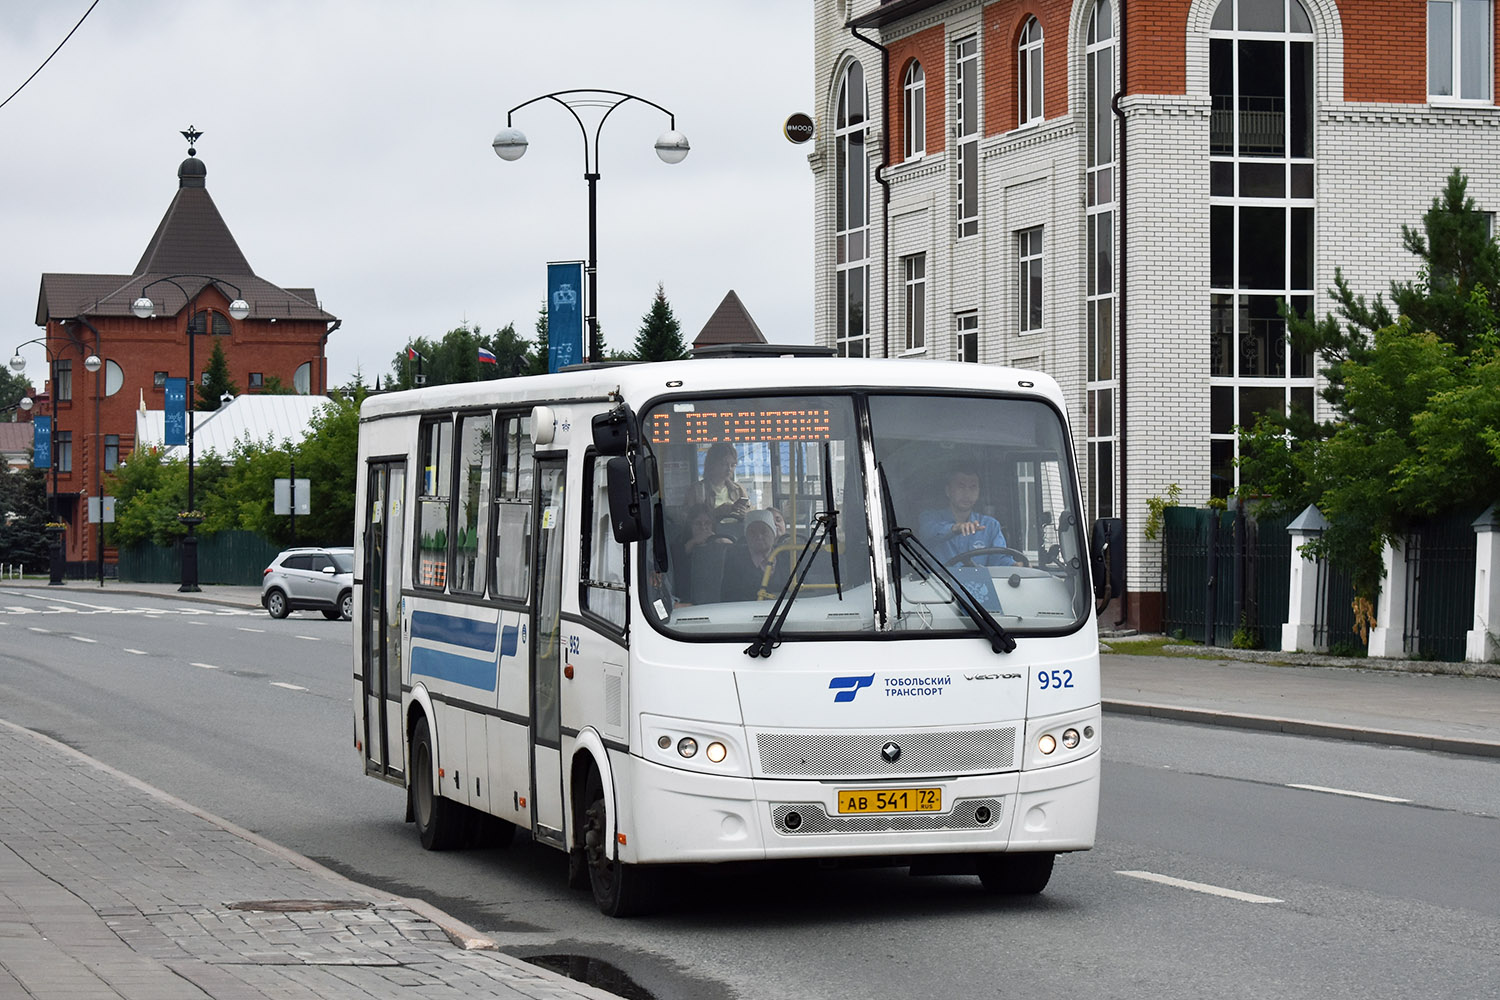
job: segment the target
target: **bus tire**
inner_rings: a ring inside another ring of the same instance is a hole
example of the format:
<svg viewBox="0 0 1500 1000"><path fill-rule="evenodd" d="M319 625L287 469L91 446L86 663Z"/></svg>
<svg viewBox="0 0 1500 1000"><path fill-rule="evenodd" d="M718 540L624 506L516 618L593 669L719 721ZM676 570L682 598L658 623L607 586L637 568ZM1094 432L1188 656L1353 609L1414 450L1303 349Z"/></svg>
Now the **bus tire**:
<svg viewBox="0 0 1500 1000"><path fill-rule="evenodd" d="M606 806L601 780L596 772L591 771L586 788L584 816L584 851L590 887L600 913L613 917L626 917L649 913L659 905L661 872L649 866L627 864L610 858L604 835L606 827Z"/></svg>
<svg viewBox="0 0 1500 1000"><path fill-rule="evenodd" d="M442 797L435 788L432 743L428 721L423 717L418 720L413 736L412 749L411 792L414 817L423 849L434 851L442 851L456 847L463 834L462 809L458 804Z"/></svg>
<svg viewBox="0 0 1500 1000"><path fill-rule="evenodd" d="M1049 882L1055 859L1055 852L1030 852L1026 853L1001 853L982 855L978 860L978 874L983 887L991 893L1006 895L1033 895L1041 893Z"/></svg>

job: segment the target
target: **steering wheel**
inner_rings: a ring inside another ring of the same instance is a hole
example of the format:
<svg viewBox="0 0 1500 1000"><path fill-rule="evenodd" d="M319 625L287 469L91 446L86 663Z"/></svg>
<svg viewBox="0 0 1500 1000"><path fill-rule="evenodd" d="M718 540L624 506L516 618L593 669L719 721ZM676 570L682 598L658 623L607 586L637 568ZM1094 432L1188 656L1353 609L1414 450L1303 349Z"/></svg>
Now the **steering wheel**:
<svg viewBox="0 0 1500 1000"><path fill-rule="evenodd" d="M950 558L945 563L949 566L961 565L975 567L974 558L995 554L1002 554L1012 556L1021 566L1030 567L1030 562L1025 553L1011 548L999 546L976 548L962 552Z"/></svg>

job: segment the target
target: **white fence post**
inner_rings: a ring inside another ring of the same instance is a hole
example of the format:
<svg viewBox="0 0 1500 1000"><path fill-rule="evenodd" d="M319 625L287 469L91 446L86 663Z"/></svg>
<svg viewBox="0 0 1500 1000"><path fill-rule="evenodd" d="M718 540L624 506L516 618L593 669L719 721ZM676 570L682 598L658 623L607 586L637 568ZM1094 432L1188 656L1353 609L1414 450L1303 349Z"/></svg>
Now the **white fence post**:
<svg viewBox="0 0 1500 1000"><path fill-rule="evenodd" d="M1372 657L1406 658L1403 638L1406 631L1406 591L1408 583L1406 552L1406 540L1404 536L1386 544L1384 551L1384 577L1376 607L1376 626L1371 629L1368 642L1368 655Z"/></svg>
<svg viewBox="0 0 1500 1000"><path fill-rule="evenodd" d="M1283 625L1281 648L1285 651L1316 651L1315 626L1319 610L1318 575L1318 560L1299 551L1305 544L1319 537L1329 524L1315 505L1310 505L1288 525L1291 550L1289 577L1288 619Z"/></svg>
<svg viewBox="0 0 1500 1000"><path fill-rule="evenodd" d="M1500 567L1500 504L1492 504L1472 524L1476 537L1476 559L1473 627L1466 635L1466 660L1473 662L1487 662L1500 656L1500 581L1496 577L1496 572Z"/></svg>

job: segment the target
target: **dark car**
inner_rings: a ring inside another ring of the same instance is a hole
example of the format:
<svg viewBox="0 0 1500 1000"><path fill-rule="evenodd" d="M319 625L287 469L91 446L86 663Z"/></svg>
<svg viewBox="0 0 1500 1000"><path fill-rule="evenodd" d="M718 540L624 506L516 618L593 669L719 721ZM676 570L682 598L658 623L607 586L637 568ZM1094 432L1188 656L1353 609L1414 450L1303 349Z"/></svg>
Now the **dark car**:
<svg viewBox="0 0 1500 1000"><path fill-rule="evenodd" d="M318 610L327 618L350 620L353 609L353 548L298 547L282 551L263 572L262 605L273 618L284 618L293 610Z"/></svg>

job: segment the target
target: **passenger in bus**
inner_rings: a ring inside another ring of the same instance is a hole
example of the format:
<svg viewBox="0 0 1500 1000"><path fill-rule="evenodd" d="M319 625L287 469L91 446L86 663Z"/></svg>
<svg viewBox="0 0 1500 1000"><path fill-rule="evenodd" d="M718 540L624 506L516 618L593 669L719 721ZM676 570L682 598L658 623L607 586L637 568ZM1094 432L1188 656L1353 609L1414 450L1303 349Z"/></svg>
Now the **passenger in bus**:
<svg viewBox="0 0 1500 1000"><path fill-rule="evenodd" d="M717 532L716 522L708 504L698 503L688 507L680 522L684 526L674 533L670 555L676 594L681 602L700 603L717 600L720 582L723 576L723 565L734 540Z"/></svg>
<svg viewBox="0 0 1500 1000"><path fill-rule="evenodd" d="M732 443L720 441L711 445L705 456L703 478L696 482L690 491L689 502L708 504L716 520L742 518L750 509L750 500L744 488L734 480L734 473L738 460L737 453Z"/></svg>
<svg viewBox="0 0 1500 1000"><path fill-rule="evenodd" d="M981 492L980 479L976 467L970 464L957 464L949 470L945 488L947 506L924 511L919 518L919 536L937 558L948 565L964 553L979 549L1006 547L1006 540L999 522L994 518L974 511ZM1008 554L993 553L975 557L973 561L979 565L1014 565L1015 559Z"/></svg>
<svg viewBox="0 0 1500 1000"><path fill-rule="evenodd" d="M745 601L761 599L763 589L770 599L780 592L788 574L785 560L777 558L773 552L776 541L774 516L770 510L758 509L745 514L744 541L730 550L725 562L722 593L723 601Z"/></svg>

